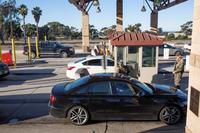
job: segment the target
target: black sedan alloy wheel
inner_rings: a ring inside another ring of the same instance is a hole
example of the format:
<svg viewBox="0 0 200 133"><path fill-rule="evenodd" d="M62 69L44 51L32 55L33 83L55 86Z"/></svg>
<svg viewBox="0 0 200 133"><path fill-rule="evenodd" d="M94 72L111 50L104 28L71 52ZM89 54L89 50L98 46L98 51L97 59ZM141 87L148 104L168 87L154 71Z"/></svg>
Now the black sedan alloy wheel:
<svg viewBox="0 0 200 133"><path fill-rule="evenodd" d="M63 52L65 51L61 52L61 57L63 58L67 58L68 56L67 52Z"/></svg>
<svg viewBox="0 0 200 133"><path fill-rule="evenodd" d="M86 109L80 106L75 106L71 108L68 113L68 118L70 121L71 122L76 125L83 125L87 123L89 119L89 115Z"/></svg>
<svg viewBox="0 0 200 133"><path fill-rule="evenodd" d="M177 123L181 118L181 113L180 109L176 106L172 105L168 106L167 106L162 109L160 113L160 120L167 124L169 124L169 125Z"/></svg>

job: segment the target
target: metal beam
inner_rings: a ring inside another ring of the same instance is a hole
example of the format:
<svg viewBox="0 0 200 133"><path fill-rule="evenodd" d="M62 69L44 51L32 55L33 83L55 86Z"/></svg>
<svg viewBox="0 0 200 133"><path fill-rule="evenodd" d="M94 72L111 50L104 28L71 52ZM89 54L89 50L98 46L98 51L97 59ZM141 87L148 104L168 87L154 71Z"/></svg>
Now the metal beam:
<svg viewBox="0 0 200 133"><path fill-rule="evenodd" d="M90 6L90 2L93 2L93 0L68 0L69 2L69 3L73 4L76 8L85 14L89 13L88 12L88 8L90 8L89 4Z"/></svg>
<svg viewBox="0 0 200 133"><path fill-rule="evenodd" d="M155 3L155 0L148 0L152 2L153 2L154 8L153 10L155 11L159 11L170 8L171 7L182 3L187 1L189 0L160 0L160 3Z"/></svg>

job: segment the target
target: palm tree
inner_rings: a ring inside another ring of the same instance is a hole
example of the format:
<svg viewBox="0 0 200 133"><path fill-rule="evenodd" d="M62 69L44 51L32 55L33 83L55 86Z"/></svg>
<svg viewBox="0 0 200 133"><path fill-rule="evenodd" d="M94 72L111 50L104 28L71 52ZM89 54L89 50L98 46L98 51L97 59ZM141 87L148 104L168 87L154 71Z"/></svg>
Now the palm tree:
<svg viewBox="0 0 200 133"><path fill-rule="evenodd" d="M34 9L33 7L32 14L34 18L36 23L37 37L38 39L39 35L38 26L40 19L41 14L42 16L42 9L41 11L40 7L35 7Z"/></svg>
<svg viewBox="0 0 200 133"><path fill-rule="evenodd" d="M26 5L23 4L21 5L20 6L18 9L19 14L21 14L23 18L23 24L24 36L24 40L26 46L26 33L25 22L25 18L28 13L28 7L27 9Z"/></svg>

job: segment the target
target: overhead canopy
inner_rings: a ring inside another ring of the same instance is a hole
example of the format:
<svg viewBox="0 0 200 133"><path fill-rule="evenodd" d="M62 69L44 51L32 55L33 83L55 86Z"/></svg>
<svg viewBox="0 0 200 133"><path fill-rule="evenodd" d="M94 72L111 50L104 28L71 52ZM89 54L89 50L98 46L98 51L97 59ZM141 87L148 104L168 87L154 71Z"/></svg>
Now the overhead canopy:
<svg viewBox="0 0 200 133"><path fill-rule="evenodd" d="M171 7L182 3L186 1L189 1L187 0L156 0L158 1L152 0L146 0L146 1L148 4L149 5L148 1L155 3L152 5L154 5L151 10L160 11ZM94 2L96 0L67 0L76 7L78 7L76 8L84 13L87 13L87 6L91 6L89 4L90 2Z"/></svg>
<svg viewBox="0 0 200 133"><path fill-rule="evenodd" d="M110 40L112 45L117 46L156 46L163 45L163 40L160 38L158 36L143 32L116 32L114 33L109 36L109 40Z"/></svg>

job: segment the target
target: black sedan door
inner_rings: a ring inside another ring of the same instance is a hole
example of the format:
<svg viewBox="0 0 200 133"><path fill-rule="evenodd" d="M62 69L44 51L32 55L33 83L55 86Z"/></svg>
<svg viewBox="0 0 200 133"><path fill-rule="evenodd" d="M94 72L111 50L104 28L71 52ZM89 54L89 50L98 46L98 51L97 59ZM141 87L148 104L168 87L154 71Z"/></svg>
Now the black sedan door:
<svg viewBox="0 0 200 133"><path fill-rule="evenodd" d="M153 101L151 97L142 96L138 96L138 93L141 91L136 88L133 87L130 83L123 81L114 81L112 82L113 96L107 98L107 102L108 106L107 111L109 118L107 119L116 120L136 120L153 119L154 116L152 116L154 112L153 109Z"/></svg>
<svg viewBox="0 0 200 133"><path fill-rule="evenodd" d="M106 115L106 111L108 107L107 100L107 98L111 96L112 95L111 86L110 82L108 81L98 81L100 82L95 82L90 84L89 87L88 93L89 97L89 105L88 109L89 108L93 119L103 120L107 119ZM111 106L110 108L112 108Z"/></svg>

